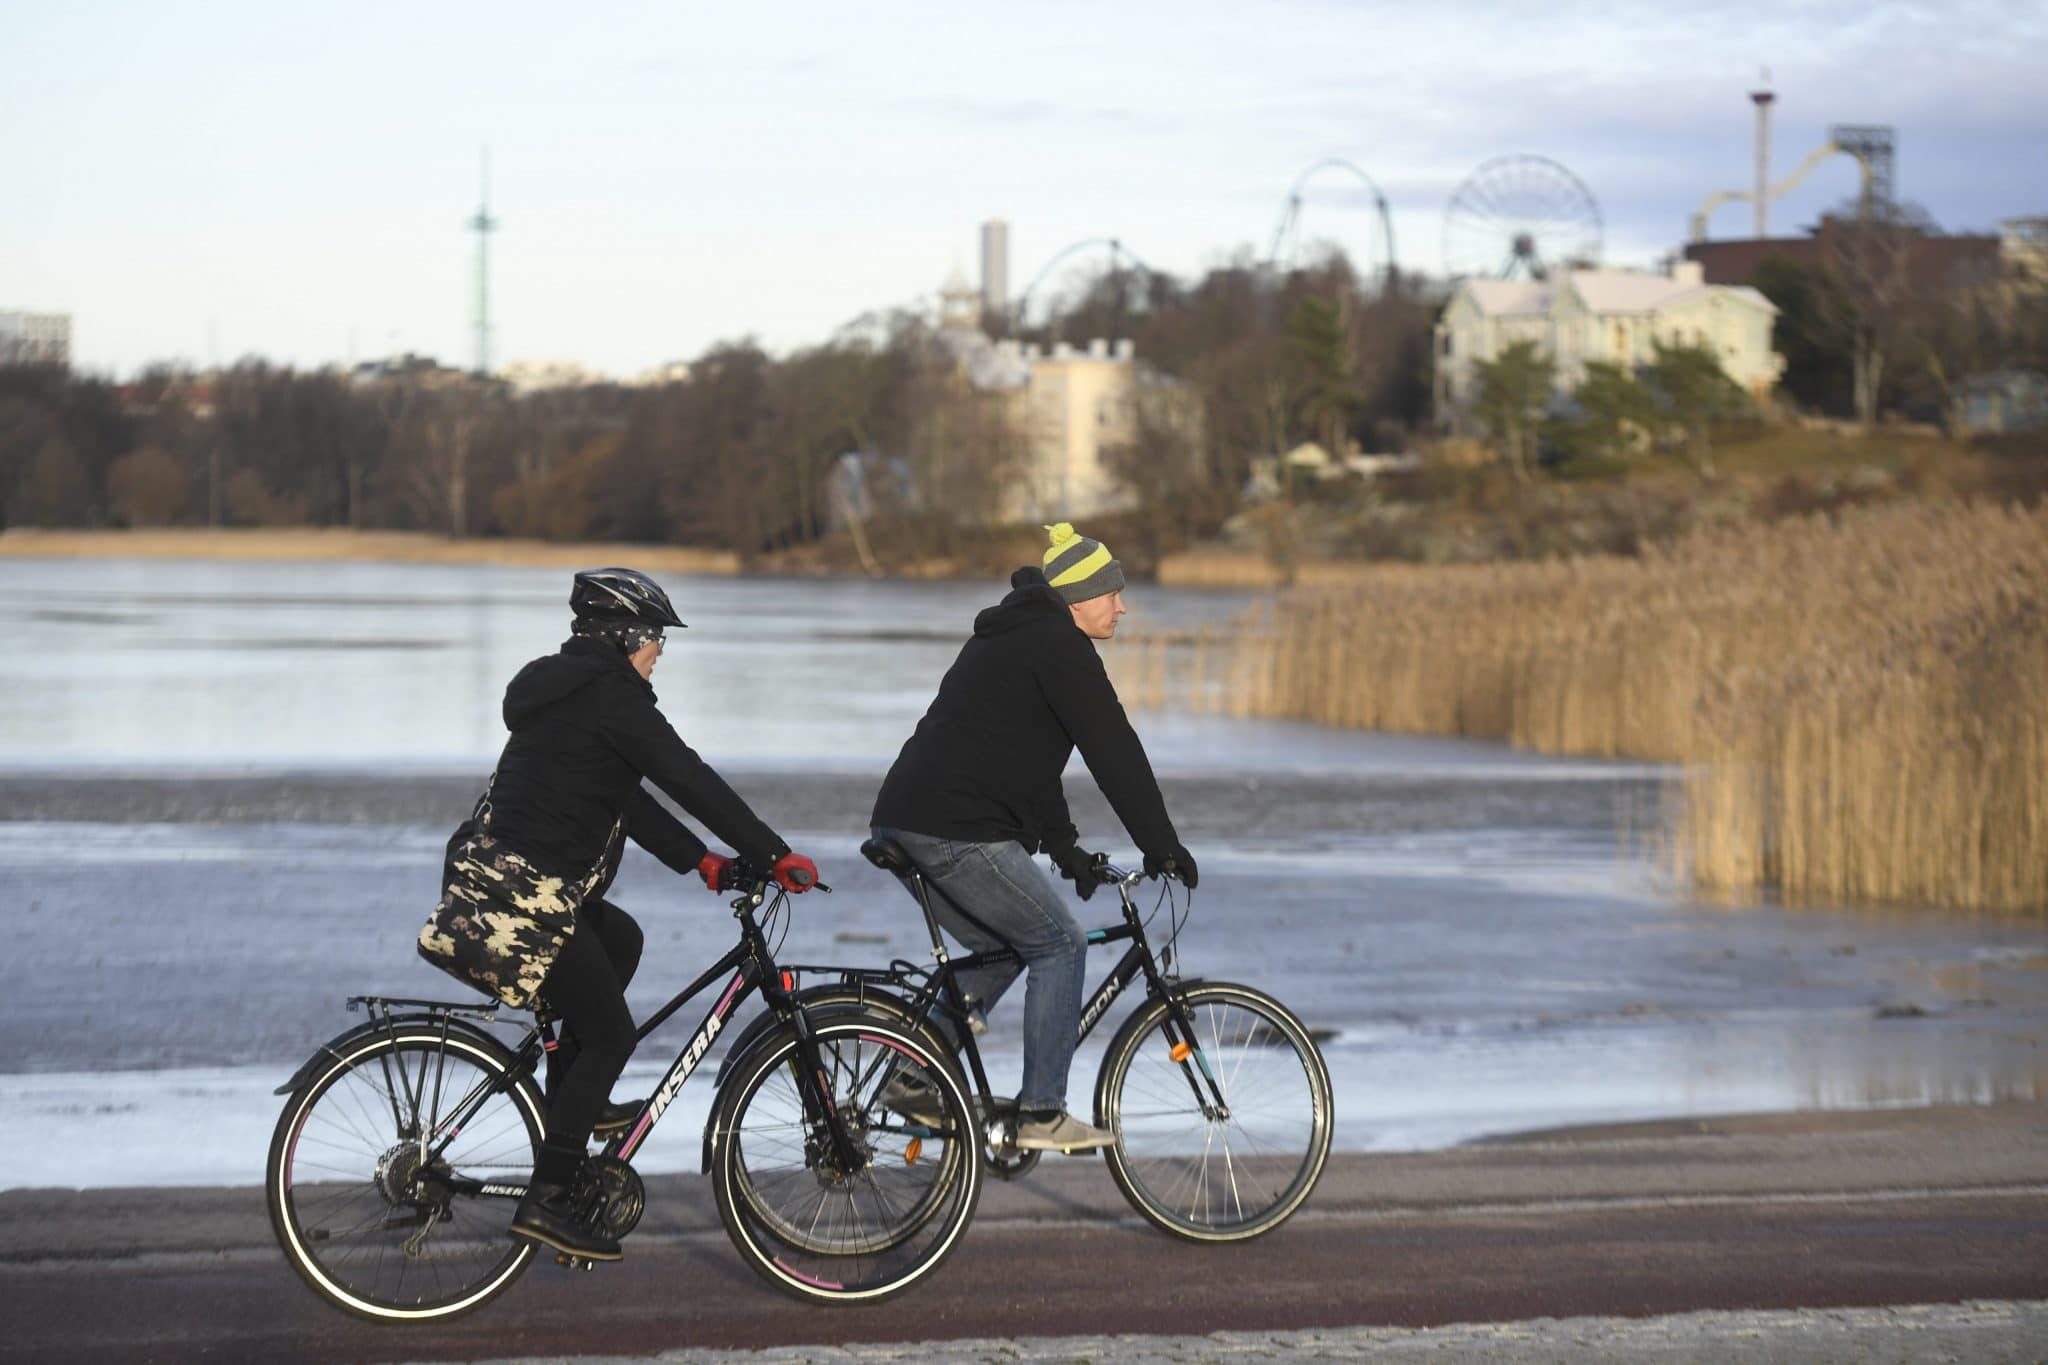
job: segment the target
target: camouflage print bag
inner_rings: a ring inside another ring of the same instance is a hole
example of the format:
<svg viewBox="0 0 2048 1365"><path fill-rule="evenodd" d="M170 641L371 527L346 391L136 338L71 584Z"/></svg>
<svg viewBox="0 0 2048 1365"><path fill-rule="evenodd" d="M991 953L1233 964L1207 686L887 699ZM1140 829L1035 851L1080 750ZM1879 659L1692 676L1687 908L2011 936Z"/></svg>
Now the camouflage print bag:
<svg viewBox="0 0 2048 1365"><path fill-rule="evenodd" d="M575 884L542 872L489 833L488 790L476 816L459 828L449 844L444 895L417 938L418 953L431 964L510 1007L529 1008L563 946L576 927L576 909L601 880L620 827L615 827L605 855L587 876Z"/></svg>

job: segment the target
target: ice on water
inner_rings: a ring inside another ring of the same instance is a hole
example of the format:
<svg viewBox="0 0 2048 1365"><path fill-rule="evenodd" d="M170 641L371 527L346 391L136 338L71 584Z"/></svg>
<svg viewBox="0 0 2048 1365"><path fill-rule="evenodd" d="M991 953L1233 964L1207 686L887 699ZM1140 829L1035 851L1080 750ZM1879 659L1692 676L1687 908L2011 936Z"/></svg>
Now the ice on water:
<svg viewBox="0 0 2048 1365"><path fill-rule="evenodd" d="M1676 891L1616 824L1617 791L1655 786L1655 768L1543 759L1489 746L1200 717L1139 715L1205 873L1181 947L1184 970L1266 987L1317 1029L1334 1076L1339 1146L1356 1151L1438 1146L1511 1129L1697 1113L2037 1098L2048 944L2039 930L1911 915L1701 904ZM271 1092L316 1045L361 1018L341 1011L347 993L455 996L461 990L415 958L410 941L432 900L445 826L381 819L377 792L324 823L155 822L114 783L90 817L0 819L0 891L13 969L0 1008L0 1115L16 1138L8 1179L22 1185L256 1183L280 1101ZM559 640L566 574L476 566L68 564L0 561L0 611L16 647L0 657L0 784L139 773L159 787L180 773L319 771L482 774L502 739L495 705L509 673ZM655 676L667 712L759 805L826 865L836 893L795 902L785 960L877 962L926 954L920 922L898 887L856 855L863 810L820 806L818 770L842 774L830 801L857 806L920 711L987 590L966 586L700 580L671 585L691 627ZM616 891L649 932L632 1006L647 1012L732 942L724 906L635 853ZM652 1170L693 1170L710 1082L698 1076L644 1153ZM1179 626L1228 615L1243 599L1141 591L1136 608ZM693 1005L652 1040L618 1089L650 1088L701 1012ZM996 1083L1015 1082L1018 989L992 1020ZM1085 1049L1068 1093L1085 1109L1096 1051ZM1111 919L1100 898L1079 909L1086 924Z"/></svg>

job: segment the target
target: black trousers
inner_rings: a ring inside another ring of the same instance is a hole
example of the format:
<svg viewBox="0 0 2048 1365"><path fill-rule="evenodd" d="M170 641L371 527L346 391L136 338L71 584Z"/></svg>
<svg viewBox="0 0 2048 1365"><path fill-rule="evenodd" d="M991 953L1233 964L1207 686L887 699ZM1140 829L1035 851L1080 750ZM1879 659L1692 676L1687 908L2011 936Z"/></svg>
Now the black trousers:
<svg viewBox="0 0 2048 1365"><path fill-rule="evenodd" d="M562 1018L558 1046L547 1058L546 1090L549 1100L544 1152L535 1173L536 1180L559 1184L568 1182L581 1160L595 1123L635 1045L635 1026L623 993L637 968L645 941L642 930L629 914L602 898L590 898L577 908L578 930L568 938L545 979L540 994Z"/></svg>

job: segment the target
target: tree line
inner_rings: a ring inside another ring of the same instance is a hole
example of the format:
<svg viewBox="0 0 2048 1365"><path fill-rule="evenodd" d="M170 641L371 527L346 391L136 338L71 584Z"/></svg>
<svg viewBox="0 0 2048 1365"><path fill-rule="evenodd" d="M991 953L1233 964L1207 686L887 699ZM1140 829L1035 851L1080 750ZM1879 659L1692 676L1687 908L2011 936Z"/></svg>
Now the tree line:
<svg viewBox="0 0 2048 1365"><path fill-rule="evenodd" d="M0 369L0 526L306 526L698 544L758 555L819 538L832 515L834 467L847 452L882 457L894 475L873 482L869 500L925 553L946 554L994 518L1029 446L1019 407L969 384L931 321L908 311L865 317L821 344L775 357L748 339L713 346L677 381L647 388L598 383L525 393L413 358L366 373L285 369L254 358L206 375L160 366L125 384L47 366ZM1398 442L1427 420L1429 336L1437 301L1412 282L1365 290L1339 254L1278 281L1250 260L1218 267L1191 284L1160 273L1107 272L1086 281L1044 321L1014 337L1048 347L1061 340L1132 338L1155 388L1179 396L1173 404L1137 401L1131 439L1110 453L1116 469L1168 523L1192 533L1229 514L1252 458L1340 430Z"/></svg>
<svg viewBox="0 0 2048 1365"><path fill-rule="evenodd" d="M1030 447L1029 421L1018 406L969 382L931 319L902 310L860 319L821 344L774 356L747 339L712 346L679 381L643 388L602 383L525 393L413 358L366 373L291 370L254 359L202 376L162 366L125 383L43 367L0 368L0 526L303 526L695 544L756 556L819 540L833 519L843 454L871 456L865 502L910 554L952 554L994 521ZM1190 278L1114 267L1082 280L1040 323L987 330L1039 345L1127 337L1145 368L1124 441L1107 453L1113 471L1137 494L1128 532L1156 551L1210 532L1241 507L1252 462L1313 439L1333 452L1411 449L1432 430L1433 329L1447 294L1419 277L1361 278L1339 250L1282 274L1245 255ZM1767 259L1754 282L1780 306L1776 343L1789 361L1781 388L1791 402L1822 411L1950 410L1961 377L1995 367L2048 368L2048 314L2036 289L1909 290L1895 258L1870 250L1866 278ZM1543 452L1606 451L1648 442L1710 470L1710 431L1747 404L1708 354L1666 348L1640 373L1593 366L1564 421L1549 411L1547 362L1534 352L1495 359L1480 402L1506 466L1525 473Z"/></svg>

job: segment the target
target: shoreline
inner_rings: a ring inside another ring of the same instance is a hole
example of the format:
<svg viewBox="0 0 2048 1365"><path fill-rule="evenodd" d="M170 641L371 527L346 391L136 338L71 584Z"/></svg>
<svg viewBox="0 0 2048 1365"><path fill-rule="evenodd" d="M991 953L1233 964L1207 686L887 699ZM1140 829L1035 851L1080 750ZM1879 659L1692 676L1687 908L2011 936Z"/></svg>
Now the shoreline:
<svg viewBox="0 0 2048 1365"><path fill-rule="evenodd" d="M148 559L245 561L479 564L540 568L585 567L600 563L626 563L652 570L721 577L813 577L863 579L874 576L824 559L770 557L749 566L734 552L699 547L636 542L562 542L509 538L456 538L424 532L368 531L318 527L234 528L57 529L14 527L0 530L0 559ZM1261 556L1223 549L1180 551L1160 558L1156 584L1190 589L1265 590L1356 582L1380 567L1368 561L1311 562L1284 571ZM881 581L979 580L990 576L978 567L945 558L905 564L879 576Z"/></svg>
<svg viewBox="0 0 2048 1365"><path fill-rule="evenodd" d="M649 569L713 576L738 576L742 571L739 557L731 552L687 546L609 542L566 543L513 539L458 539L426 533L301 527L295 528L168 528L133 530L53 530L11 527L0 533L0 558L126 558L490 564L523 567L583 567L610 562L631 562Z"/></svg>

